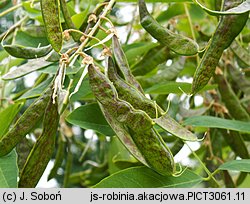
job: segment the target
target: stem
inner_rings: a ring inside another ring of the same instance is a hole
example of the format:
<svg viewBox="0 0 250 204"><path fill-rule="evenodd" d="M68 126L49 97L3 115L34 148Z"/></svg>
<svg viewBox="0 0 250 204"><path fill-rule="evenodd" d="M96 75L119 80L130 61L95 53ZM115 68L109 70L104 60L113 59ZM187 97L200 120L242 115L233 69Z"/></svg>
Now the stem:
<svg viewBox="0 0 250 204"><path fill-rule="evenodd" d="M85 39L78 48L76 52L69 58L70 65L74 63L74 62L82 51L84 47L85 47L89 40L90 39L91 39L101 24L101 22L112 8L116 1L117 0L110 0L106 7L104 8L103 12L100 16L98 20L95 25L88 34L88 35L84 36L86 37ZM73 84L73 80L71 80L69 85L68 87L67 94L64 99L62 109L61 107L60 113L62 114L66 108L68 104L69 100L69 95L70 95L69 91Z"/></svg>
<svg viewBox="0 0 250 204"><path fill-rule="evenodd" d="M189 25L190 27L193 40L197 41L196 40L196 39L193 27L192 22L192 21L189 11L187 7L187 5L188 4L184 3L185 12L188 18Z"/></svg>
<svg viewBox="0 0 250 204"><path fill-rule="evenodd" d="M103 12L100 16L94 27L92 28L90 32L86 38L79 47L77 51L70 57L69 61L75 61L75 60L78 56L79 54L77 53L81 52L88 42L91 35L92 37L97 30L101 24L101 22L102 18L106 16L108 12L112 9L112 7L116 1L117 0L110 0L110 1L106 7L104 8Z"/></svg>
<svg viewBox="0 0 250 204"><path fill-rule="evenodd" d="M197 42L196 40L195 33L193 27L192 21L189 11L187 7L187 5L185 2L184 5L185 12L188 18L189 25L191 32L193 40ZM196 57L197 63L199 63L199 57L197 54Z"/></svg>
<svg viewBox="0 0 250 204"><path fill-rule="evenodd" d="M207 168L196 153L192 150L190 146L185 142L184 142L187 146L198 161L201 165L205 171L208 175L208 178L203 179L206 180L204 181L212 179L217 186L220 187L220 185L214 177L213 175Z"/></svg>
<svg viewBox="0 0 250 204"><path fill-rule="evenodd" d="M69 101L70 90L73 84L73 79L70 79L70 80L67 91L66 96L65 96L63 101L62 108L60 110L60 115L63 113L67 106Z"/></svg>
<svg viewBox="0 0 250 204"><path fill-rule="evenodd" d="M225 2L225 0L222 0L221 3L221 7L220 11L223 11L224 6Z"/></svg>
<svg viewBox="0 0 250 204"><path fill-rule="evenodd" d="M0 14L0 18L5 15L6 15L11 12L17 9L22 6L22 3L18 4L14 6L13 6L6 10L1 13Z"/></svg>
<svg viewBox="0 0 250 204"><path fill-rule="evenodd" d="M24 17L18 21L18 22L13 25L6 31L0 35L0 41L2 41L2 39L6 37L10 32L13 32L11 31L22 25L22 23L28 19L28 16L26 16Z"/></svg>

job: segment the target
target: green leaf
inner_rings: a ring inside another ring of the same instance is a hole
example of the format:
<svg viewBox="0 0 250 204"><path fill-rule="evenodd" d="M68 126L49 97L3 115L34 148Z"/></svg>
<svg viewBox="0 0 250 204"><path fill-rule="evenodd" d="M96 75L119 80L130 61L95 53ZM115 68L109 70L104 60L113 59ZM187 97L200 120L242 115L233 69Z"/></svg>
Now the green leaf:
<svg viewBox="0 0 250 204"><path fill-rule="evenodd" d="M36 38L37 37L45 37L46 35L45 27L41 25L32 25L24 27L21 28L22 32L23 32L28 35Z"/></svg>
<svg viewBox="0 0 250 204"><path fill-rule="evenodd" d="M166 61L169 57L169 51L168 47L164 47L161 45L154 47L151 49L145 54L141 60L137 60L137 64L136 62L133 66L131 66L132 73L136 76L142 76L150 72L154 69L160 64L166 62Z"/></svg>
<svg viewBox="0 0 250 204"><path fill-rule="evenodd" d="M0 112L0 138L6 133L9 127L13 121L16 115L20 110L23 105L23 103L17 103L13 104L4 109Z"/></svg>
<svg viewBox="0 0 250 204"><path fill-rule="evenodd" d="M29 17L33 19L37 17L42 15L40 9L39 11L36 7L32 6L32 4L30 2L26 1L27 2L22 2L23 9L25 10Z"/></svg>
<svg viewBox="0 0 250 204"><path fill-rule="evenodd" d="M116 136L112 136L114 137L111 137L111 140L109 148L108 161L109 169L109 173L112 174L116 172L126 168L131 167L138 162L128 151L126 148Z"/></svg>
<svg viewBox="0 0 250 204"><path fill-rule="evenodd" d="M169 176L170 177L165 177L158 174L150 169L146 167L133 167L118 172L104 179L96 185L93 187L98 188L157 188L161 187L168 188L190 188L202 182L202 177L196 174L189 170L186 170L181 176L177 177Z"/></svg>
<svg viewBox="0 0 250 204"><path fill-rule="evenodd" d="M139 61L141 57L151 49L157 46L158 45L157 43L147 42L145 43L135 43L123 46L124 51L129 64L130 65L132 65Z"/></svg>
<svg viewBox="0 0 250 204"><path fill-rule="evenodd" d="M86 100L93 99L94 97L92 91L90 87L88 78L85 78L82 82L78 91L72 95L71 94L70 101L72 102L82 100ZM73 80L77 83L80 78L79 79L75 78L77 80Z"/></svg>
<svg viewBox="0 0 250 204"><path fill-rule="evenodd" d="M39 69L43 68L51 64L52 64L52 62L48 62L43 59L45 58L40 58L36 59L30 60L28 62L18 67L14 70L12 70L5 74L2 78L2 79L7 80L15 79L21 77Z"/></svg>
<svg viewBox="0 0 250 204"><path fill-rule="evenodd" d="M25 59L19 58L9 58L10 60L8 64L8 67L11 68L15 66L18 66L25 61ZM4 64L0 64L0 71L1 75L5 74L6 72L6 65ZM3 79L3 76L2 77Z"/></svg>
<svg viewBox="0 0 250 204"><path fill-rule="evenodd" d="M182 82L166 82L162 84L157 84L145 90L146 93L151 94L170 94L168 93L182 94L183 92L183 91L188 94L189 93L191 93L191 85L190 83ZM206 87L201 90L202 93L203 91L213 89L217 87L217 85L207 85Z"/></svg>
<svg viewBox="0 0 250 204"><path fill-rule="evenodd" d="M1 61L7 57L9 56L7 52L5 50L1 50L0 53L0 61Z"/></svg>
<svg viewBox="0 0 250 204"><path fill-rule="evenodd" d="M83 23L86 19L92 2L92 0L87 1L89 2L88 6L87 7L83 12L79 13L76 14L71 17L72 20L77 29L79 29Z"/></svg>
<svg viewBox="0 0 250 204"><path fill-rule="evenodd" d="M0 157L0 188L16 188L17 186L18 169L17 164L17 156L15 151L12 151L11 153L3 157Z"/></svg>
<svg viewBox="0 0 250 204"><path fill-rule="evenodd" d="M42 82L42 83L35 87L29 90L25 93L19 98L18 99L18 100L23 99L28 99L32 98L39 97L44 90L48 87L52 80L52 78L50 78L46 80Z"/></svg>
<svg viewBox="0 0 250 204"><path fill-rule="evenodd" d="M105 119L97 103L94 103L86 105L80 107L76 109L67 116L66 120L70 123L78 126L85 129L92 129L102 134L106 135L111 136L115 134Z"/></svg>
<svg viewBox="0 0 250 204"><path fill-rule="evenodd" d="M206 14L198 5L194 4L189 4L189 7L188 7L191 19L194 21L196 20L201 21L205 19L206 18Z"/></svg>
<svg viewBox="0 0 250 204"><path fill-rule="evenodd" d="M219 168L217 169L222 170L237 171L246 172L250 173L250 159L244 159L240 160L236 160L230 161L225 163L220 166L219 167Z"/></svg>
<svg viewBox="0 0 250 204"><path fill-rule="evenodd" d="M184 4L182 3L176 3L171 5L170 5L167 10L164 11L155 19L159 22L165 22L172 18L176 16L181 15L185 13Z"/></svg>
<svg viewBox="0 0 250 204"><path fill-rule="evenodd" d="M54 64L50 65L44 68L45 69L40 69L39 72L44 73L51 74L55 74L57 73L58 65L59 64ZM66 72L67 76L69 74L75 74L82 68L79 66L69 66L68 68L67 66Z"/></svg>
<svg viewBox="0 0 250 204"><path fill-rule="evenodd" d="M158 65L156 68L157 69L157 73L155 75L151 76L145 75L147 76L141 76L137 77L137 79L142 86L142 87L147 88L155 85L156 84L162 84L165 82L174 81L179 74L183 69L184 68L185 58L178 58L178 62L177 60L175 61L169 66L166 65L166 62Z"/></svg>
<svg viewBox="0 0 250 204"><path fill-rule="evenodd" d="M250 10L250 0L247 0L235 7L227 10L225 11L217 11L211 10L202 5L198 0L195 0L196 3L203 9L208 13L211 15L224 15L241 14L247 12Z"/></svg>
<svg viewBox="0 0 250 204"><path fill-rule="evenodd" d="M185 120L183 124L185 125L189 125L199 127L220 128L223 129L233 130L241 132L250 133L250 123L248 122L243 122L241 121L224 119L211 116L193 116L195 117L191 117Z"/></svg>

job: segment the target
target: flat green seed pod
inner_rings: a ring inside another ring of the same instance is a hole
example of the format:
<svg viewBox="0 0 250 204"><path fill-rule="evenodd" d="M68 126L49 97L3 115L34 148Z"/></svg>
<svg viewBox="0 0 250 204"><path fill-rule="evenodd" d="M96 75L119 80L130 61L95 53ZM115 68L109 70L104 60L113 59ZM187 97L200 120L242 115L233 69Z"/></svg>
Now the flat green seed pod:
<svg viewBox="0 0 250 204"><path fill-rule="evenodd" d="M147 98L133 86L124 81L118 74L116 70L117 70L113 61L111 57L108 60L108 77L115 87L117 92L118 92L118 97L123 100L129 102L135 109L139 109L144 111L152 118L156 118L157 116L158 115L162 115L164 112L156 103L151 100Z"/></svg>
<svg viewBox="0 0 250 204"><path fill-rule="evenodd" d="M117 37L117 36L114 35L112 39L112 46L115 60L122 74L126 81L127 82L135 87L142 93L144 93L144 92L141 86L137 80L135 78L132 73L128 64L128 62L125 54L122 49L121 45Z"/></svg>
<svg viewBox="0 0 250 204"><path fill-rule="evenodd" d="M15 58L33 59L42 57L48 54L52 49L51 45L49 45L42 47L36 48L30 47L26 47L19 45L4 45L3 47L7 53L8 52L11 56L17 57Z"/></svg>
<svg viewBox="0 0 250 204"><path fill-rule="evenodd" d="M156 123L157 124L170 133L179 138L183 140L192 141L198 141L198 140L197 136L185 128L172 118L167 114L164 115L154 120Z"/></svg>
<svg viewBox="0 0 250 204"><path fill-rule="evenodd" d="M51 98L50 96L50 100L46 109L43 122L43 131L41 135L38 139L33 147L23 168L21 172L19 183L19 187L22 188L33 188L36 186L49 162L54 150L56 137L57 128L58 128L59 117L57 103L53 104L52 96Z"/></svg>
<svg viewBox="0 0 250 204"><path fill-rule="evenodd" d="M60 8L58 0L40 0L41 5L41 9L47 35L47 37L51 45L56 52L60 52L62 45L63 42L62 31L59 14L60 14Z"/></svg>
<svg viewBox="0 0 250 204"><path fill-rule="evenodd" d="M50 89L47 91L40 97L29 106L29 107L17 121L13 127L12 129L11 129L1 138L0 143L0 156L3 156L9 153L28 133L32 131L32 130L38 122L42 119L44 113L44 109L46 108L50 97L51 91Z"/></svg>
<svg viewBox="0 0 250 204"><path fill-rule="evenodd" d="M201 90L209 81L214 74L216 67L218 64L222 54L224 50L228 48L244 27L248 19L249 12L238 15L231 15L223 16L220 20L215 32L210 40L209 44L197 68L193 78L192 89L192 94L194 94ZM242 2L239 0L235 1L233 0L229 0L225 2L225 7L230 8L230 5L240 4Z"/></svg>
<svg viewBox="0 0 250 204"><path fill-rule="evenodd" d="M168 47L174 52L180 55L184 55L188 56L190 55L194 55L198 53L199 47L197 43L191 39L187 37L172 32L162 26L152 17L148 11L144 0L139 0L138 3L139 6L140 20L142 27L153 37L161 43Z"/></svg>
<svg viewBox="0 0 250 204"><path fill-rule="evenodd" d="M119 98L115 88L112 83L108 80L106 76L99 71L95 66L91 65L88 68L90 85L94 94L98 101L103 112L105 117L121 141L132 154L140 161L147 166L151 168L160 174L166 176L174 174L175 170L175 166L172 153L169 149L165 144L161 137L155 130L153 127L153 123L152 119L148 116L146 112L134 108L131 104L126 101Z"/></svg>

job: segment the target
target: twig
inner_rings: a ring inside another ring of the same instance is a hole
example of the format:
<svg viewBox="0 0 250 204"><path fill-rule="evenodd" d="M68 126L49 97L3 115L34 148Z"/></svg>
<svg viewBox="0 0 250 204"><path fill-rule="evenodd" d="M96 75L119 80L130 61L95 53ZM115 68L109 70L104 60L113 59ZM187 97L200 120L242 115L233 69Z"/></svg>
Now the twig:
<svg viewBox="0 0 250 204"><path fill-rule="evenodd" d="M91 35L92 37L97 30L101 24L101 21L107 14L112 8L112 7L116 1L114 0L110 0L110 1L106 7L104 8L103 12L93 28L91 30L89 34L88 32L88 35L79 47L77 51L70 57L69 61L71 62L72 60L75 61L75 60L78 56L78 53L82 52L83 49L87 44Z"/></svg>
<svg viewBox="0 0 250 204"><path fill-rule="evenodd" d="M208 174L208 178L203 179L205 180L209 180L212 179L217 186L218 187L220 187L220 185L214 177L213 175L207 168L196 153L192 150L190 146L185 142L184 142L187 146L198 161L201 165L207 174Z"/></svg>
<svg viewBox="0 0 250 204"><path fill-rule="evenodd" d="M193 40L197 42L196 39L194 31L191 17L189 11L187 7L187 5L188 4L184 3L185 12L188 18L189 26L190 27ZM197 54L196 58L198 64L199 62L199 56Z"/></svg>
<svg viewBox="0 0 250 204"><path fill-rule="evenodd" d="M4 16L5 15L6 15L11 12L17 9L22 6L22 3L18 4L14 6L13 6L6 10L1 13L0 14L0 18Z"/></svg>
<svg viewBox="0 0 250 204"><path fill-rule="evenodd" d="M28 19L28 16L26 16L24 17L18 21L18 22L13 25L6 31L0 35L0 41L3 41L1 40L5 37L11 32L18 27L22 25L22 23Z"/></svg>

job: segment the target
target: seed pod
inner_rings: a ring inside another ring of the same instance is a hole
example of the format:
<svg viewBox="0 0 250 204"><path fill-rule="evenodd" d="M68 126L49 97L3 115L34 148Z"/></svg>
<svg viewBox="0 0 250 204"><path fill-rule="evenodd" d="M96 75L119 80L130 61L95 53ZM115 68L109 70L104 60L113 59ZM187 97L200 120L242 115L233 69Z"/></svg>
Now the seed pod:
<svg viewBox="0 0 250 204"><path fill-rule="evenodd" d="M19 170L20 169L22 169L28 157L30 151L31 151L33 144L30 140L25 137L17 144L16 149L16 150L18 157L17 162Z"/></svg>
<svg viewBox="0 0 250 204"><path fill-rule="evenodd" d="M225 104L230 114L234 119L244 121L250 121L250 116L241 104L239 100L229 84L223 75L215 75L214 77L217 84L218 82L218 87L222 100Z"/></svg>
<svg viewBox="0 0 250 204"><path fill-rule="evenodd" d="M65 147L66 147L65 142L62 135L59 135L58 140L58 146L56 154L55 161L53 168L52 168L48 177L48 181L49 180L55 177L59 168L61 165L64 159Z"/></svg>
<svg viewBox="0 0 250 204"><path fill-rule="evenodd" d="M142 110L146 112L151 118L156 118L159 113L160 117L164 112L156 103L146 97L134 87L127 83L117 74L117 70L113 61L111 57L108 60L108 77L115 87L117 92L118 92L118 97L123 100L128 102L136 109Z"/></svg>
<svg viewBox="0 0 250 204"><path fill-rule="evenodd" d="M151 168L161 175L168 176L174 174L175 170L175 165L172 153L169 149L165 144L161 137L154 128L152 128L148 130L144 130L143 132L139 132L135 129L129 129L129 131L136 145L141 152L149 166Z"/></svg>
<svg viewBox="0 0 250 204"><path fill-rule="evenodd" d="M96 67L92 65L91 64L88 68L89 77L89 82L93 92L98 101L105 107L108 106L110 111L115 118L121 123L132 121L134 116L133 112L137 112L138 114L136 115L137 119L134 123L130 123L128 126L132 128L140 126L140 127L145 128L151 128L153 124L153 122L151 119L144 111L140 110L135 110L131 105L131 104L125 101L118 98L118 95L115 88L112 83L108 80L106 76L99 71L98 71Z"/></svg>
<svg viewBox="0 0 250 204"><path fill-rule="evenodd" d="M67 158L65 168L64 176L63 187L65 188L67 187L69 183L69 179L71 172L73 161L73 154L71 148L71 141L68 141L67 147L68 151L67 154Z"/></svg>
<svg viewBox="0 0 250 204"><path fill-rule="evenodd" d="M107 120L116 133L123 143L129 144L128 150L137 158L143 163L151 168L160 174L165 175L172 175L175 171L175 166L172 155L170 151L161 138L153 128L152 125L153 125L152 121L147 114L143 111L134 109L129 103L123 100L120 100L114 86L112 84L101 72L97 70L94 66L90 65L88 68L90 85L94 94L101 105L100 106Z"/></svg>
<svg viewBox="0 0 250 204"><path fill-rule="evenodd" d="M241 157L243 159L249 159L249 153L247 148L242 137L239 132L233 131L220 130L222 133L225 140L236 155L237 156Z"/></svg>
<svg viewBox="0 0 250 204"><path fill-rule="evenodd" d="M106 76L99 71L98 68L93 65L89 65L88 67L89 81L92 91L95 95L96 99L102 104L107 105L110 101L111 100L116 100L118 97L118 95L114 87L110 81L106 78Z"/></svg>
<svg viewBox="0 0 250 204"><path fill-rule="evenodd" d="M21 172L19 183L19 187L22 188L34 188L37 184L41 177L53 153L55 145L56 135L59 119L59 117L57 103L53 104L53 100L51 96L50 95L50 100L46 109L43 122L43 131L41 135L38 139L33 147L25 164L24 167Z"/></svg>
<svg viewBox="0 0 250 204"><path fill-rule="evenodd" d="M190 131L185 128L180 124L172 118L167 114L164 115L158 118L154 119L155 123L170 133L179 138L183 140L192 141L198 141L198 140L197 136Z"/></svg>
<svg viewBox="0 0 250 204"><path fill-rule="evenodd" d="M250 121L250 117L247 111L242 105L240 101L234 92L230 85L226 79L223 75L215 75L214 78L215 80L218 85L219 93L220 91L221 98L224 103L226 107L229 112L230 116L237 120L244 121ZM243 136L245 140L249 140L249 136L250 135L246 134L241 135ZM244 84L244 81L240 81L239 84L240 85ZM230 67L230 64L227 65ZM236 134L235 132L234 135ZM237 137L236 135L235 138Z"/></svg>
<svg viewBox="0 0 250 204"><path fill-rule="evenodd" d="M230 15L221 17L221 19L218 25L202 58L194 75L192 86L192 94L196 93L200 90L208 83L210 79L214 74L215 69L217 65L224 50L230 46L233 41L245 26L247 19L248 21L249 12L238 15ZM231 7L241 3L241 0L227 0L225 2L226 8Z"/></svg>
<svg viewBox="0 0 250 204"><path fill-rule="evenodd" d="M50 98L51 93L51 89L48 89L45 93L30 105L29 107L18 120L15 124L13 128L10 130L1 138L0 143L0 156L3 156L9 153L28 133L32 131L36 124L41 120L44 113L44 110L46 107Z"/></svg>
<svg viewBox="0 0 250 204"><path fill-rule="evenodd" d="M125 81L137 88L141 93L144 93L142 88L141 87L141 86L137 81L131 72L131 71L128 64L126 56L122 49L120 44L118 38L114 35L112 39L112 46L115 59L116 62L122 74L125 79Z"/></svg>
<svg viewBox="0 0 250 204"><path fill-rule="evenodd" d="M180 34L176 34L163 27L152 17L148 11L145 3L144 0L138 0L140 17L140 21L143 28L153 37L173 51L178 54L183 55L194 55L197 53L199 48L197 43L191 39L181 35Z"/></svg>
<svg viewBox="0 0 250 204"><path fill-rule="evenodd" d="M44 56L48 54L52 49L51 45L49 45L42 47L38 48L28 47L24 47L20 45L4 45L3 47L5 50L7 52L12 56L19 58L30 59L39 58Z"/></svg>
<svg viewBox="0 0 250 204"><path fill-rule="evenodd" d="M121 141L125 146L139 161L145 165L147 165L147 163L144 158L140 151L139 151L127 130L125 129L123 124L121 122L117 121L117 118L110 114L114 111L113 110L109 110L109 103L111 98L113 102L114 100L112 99L117 99L117 95L114 89L111 82L108 81L103 74L99 74L101 73L93 66L89 66L91 67L88 67L89 71L90 80L89 80L91 88L96 97L98 101L103 101L99 105L106 119ZM109 89L108 90L104 91L103 87L107 87ZM114 90L109 90L113 88Z"/></svg>
<svg viewBox="0 0 250 204"><path fill-rule="evenodd" d="M59 14L60 14L59 4L58 0L40 0L42 14L48 39L53 48L56 52L60 52L62 46L63 40L62 35L62 31Z"/></svg>
<svg viewBox="0 0 250 204"><path fill-rule="evenodd" d="M112 116L110 111L109 111L108 107L103 108L102 104L99 103L99 105L107 121L118 137L122 143L135 158L143 164L147 166L148 166L147 162L146 162L144 157L140 151L139 151L134 142L132 138L127 129L125 129L124 125L116 120L116 118Z"/></svg>

